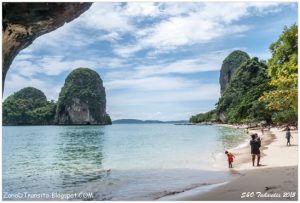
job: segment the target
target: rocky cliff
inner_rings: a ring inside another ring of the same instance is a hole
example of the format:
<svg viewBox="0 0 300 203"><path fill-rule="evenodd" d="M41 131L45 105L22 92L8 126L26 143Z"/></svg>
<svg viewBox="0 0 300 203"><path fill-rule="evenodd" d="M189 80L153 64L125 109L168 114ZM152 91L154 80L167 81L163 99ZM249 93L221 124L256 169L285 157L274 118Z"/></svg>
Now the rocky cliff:
<svg viewBox="0 0 300 203"><path fill-rule="evenodd" d="M249 55L243 51L237 50L229 54L223 61L220 73L219 84L220 82L221 97L216 105L218 107L217 108L208 112L195 115L190 118L190 122L196 123L201 122L220 122L225 123L227 118L225 114L224 109L220 108L220 101L223 99L225 90L230 87L230 83L234 77L233 77L235 73L239 68L239 67L250 59Z"/></svg>
<svg viewBox="0 0 300 203"><path fill-rule="evenodd" d="M62 26L67 22L69 22L76 18L90 7L92 3L44 3L15 3L3 2L2 5L3 10L2 33L2 87L4 90L4 83L7 71L16 55L23 49L27 47L38 37L44 34L52 31Z"/></svg>
<svg viewBox="0 0 300 203"><path fill-rule="evenodd" d="M78 68L70 73L66 79L63 87L60 93L57 105L56 118L58 124L73 124L77 125L90 124L96 124L100 125L111 124L111 120L109 116L106 112L106 99L105 88L103 87L103 83L98 73L90 69L86 68Z"/></svg>
<svg viewBox="0 0 300 203"><path fill-rule="evenodd" d="M223 94L226 88L231 80L233 75L238 67L243 63L250 59L250 58L248 54L242 51L238 50L231 52L224 60L221 69L219 81L221 89L221 94Z"/></svg>
<svg viewBox="0 0 300 203"><path fill-rule="evenodd" d="M235 74L230 83L223 94L219 100L217 104L216 109L219 114L220 120L227 123L247 123L258 122L262 121L271 122L271 118L272 114L266 107L264 102L260 101L259 98L266 92L270 90L270 86L269 85L270 79L267 73L267 66L265 62L260 60L256 57L248 60L244 63L236 70Z"/></svg>

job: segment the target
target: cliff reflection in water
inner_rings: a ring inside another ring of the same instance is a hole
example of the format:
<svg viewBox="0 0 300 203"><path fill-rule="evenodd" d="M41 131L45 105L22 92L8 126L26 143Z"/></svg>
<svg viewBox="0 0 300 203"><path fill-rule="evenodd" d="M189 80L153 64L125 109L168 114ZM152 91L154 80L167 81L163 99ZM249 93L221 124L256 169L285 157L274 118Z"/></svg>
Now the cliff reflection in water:
<svg viewBox="0 0 300 203"><path fill-rule="evenodd" d="M88 128L77 126L73 126L64 128L64 132L61 133L59 147L56 154L57 156L57 162L60 166L60 172L59 177L62 181L62 185L71 187L74 185L87 182L101 178L103 174L102 168L103 152L104 132L103 128L99 127L93 128L94 127Z"/></svg>

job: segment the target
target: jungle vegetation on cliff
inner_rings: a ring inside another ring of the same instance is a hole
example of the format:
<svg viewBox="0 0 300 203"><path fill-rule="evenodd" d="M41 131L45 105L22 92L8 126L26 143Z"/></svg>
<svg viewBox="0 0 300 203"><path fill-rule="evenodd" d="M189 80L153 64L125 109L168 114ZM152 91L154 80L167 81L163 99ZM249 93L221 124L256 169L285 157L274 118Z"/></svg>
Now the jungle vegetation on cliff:
<svg viewBox="0 0 300 203"><path fill-rule="evenodd" d="M263 93L269 89L268 85L269 79L267 72L267 67L265 63L261 61L257 58L252 58L246 62L241 65L237 71L232 79L228 88L227 88L217 104L216 110L219 114L221 113L225 114L226 122L232 123L247 122L264 121L270 122L270 113L266 109L264 103L259 100Z"/></svg>
<svg viewBox="0 0 300 203"><path fill-rule="evenodd" d="M111 124L110 117L106 113L106 97L105 90L103 86L103 82L97 72L87 68L77 68L70 73L66 79L63 87L59 95L56 114L57 118L59 124L75 124L82 123L86 122L92 124ZM80 110L79 114L73 111L77 111ZM77 107L73 106L78 102ZM72 111L74 115L72 119ZM75 109L73 108L78 108L80 109ZM82 117L81 119L78 117Z"/></svg>
<svg viewBox="0 0 300 203"><path fill-rule="evenodd" d="M261 61L255 57L241 64L235 72L232 78L226 86L226 90L221 88L222 95L216 105L216 109L208 112L199 114L191 117L190 121L195 123L199 122L216 121L220 121L230 123L257 123L263 121L270 123L276 123L280 124L287 123L297 123L298 101L297 102L298 94L298 39L298 26L295 24L288 28L286 26L283 31L278 40L270 45L270 49L272 56L267 62ZM231 59L227 57L224 61ZM220 76L220 84L224 86L221 82ZM227 67L226 71L230 70Z"/></svg>
<svg viewBox="0 0 300 203"><path fill-rule="evenodd" d="M26 87L28 88L24 88L10 96L3 102L3 125L25 125L32 124L36 125L53 124L55 115L56 105L53 101L49 102L43 92L35 88L31 87Z"/></svg>

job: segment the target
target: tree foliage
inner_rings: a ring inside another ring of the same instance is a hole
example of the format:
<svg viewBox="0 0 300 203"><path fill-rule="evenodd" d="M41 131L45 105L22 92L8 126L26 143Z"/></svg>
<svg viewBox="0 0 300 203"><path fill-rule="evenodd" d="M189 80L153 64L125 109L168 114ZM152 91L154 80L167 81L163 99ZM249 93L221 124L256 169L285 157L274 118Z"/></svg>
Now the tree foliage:
<svg viewBox="0 0 300 203"><path fill-rule="evenodd" d="M298 61L297 63L298 55L298 26L295 24L288 28L286 26L283 32L277 41L271 44L270 49L272 56L268 61L268 73L271 78L269 85L271 87L270 91L263 93L265 94L259 99L267 103L267 107L271 110L275 110L276 112L274 119L274 121L279 122L297 122L298 102Z"/></svg>
<svg viewBox="0 0 300 203"><path fill-rule="evenodd" d="M191 117L189 121L192 123L210 122L215 122L219 119L218 118L215 110L210 111L205 113L200 113L196 115Z"/></svg>
<svg viewBox="0 0 300 203"><path fill-rule="evenodd" d="M35 88L31 87L26 87L28 88L24 88L10 96L3 102L3 125L22 125L33 124L37 125L46 124L53 124L54 121L56 105L54 101L48 102L46 97L43 92Z"/></svg>

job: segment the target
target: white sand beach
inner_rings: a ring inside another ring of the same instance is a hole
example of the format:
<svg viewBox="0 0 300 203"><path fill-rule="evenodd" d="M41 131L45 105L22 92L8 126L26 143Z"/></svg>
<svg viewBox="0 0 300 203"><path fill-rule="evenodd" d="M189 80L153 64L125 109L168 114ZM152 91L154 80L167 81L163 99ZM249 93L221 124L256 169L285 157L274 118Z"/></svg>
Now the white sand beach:
<svg viewBox="0 0 300 203"><path fill-rule="evenodd" d="M258 167L257 166L253 167L252 164L249 145L242 148L237 148L230 151L235 154L236 158L234 162L234 169L224 169L229 170L235 174L240 174L240 177L234 179L228 183L218 186L207 192L195 192L188 195L182 195L175 200L190 200L194 201L201 200L298 200L298 134L298 130L291 130L293 138L291 141L292 146L286 146L286 142L285 133L287 132L277 128L271 128L270 131L265 130L263 136L260 128L249 130L249 135L256 132L262 139L261 155L262 153L261 162L262 166Z"/></svg>

